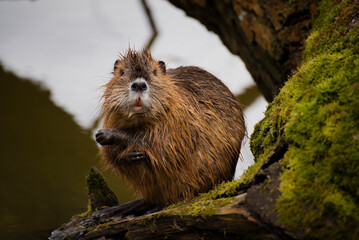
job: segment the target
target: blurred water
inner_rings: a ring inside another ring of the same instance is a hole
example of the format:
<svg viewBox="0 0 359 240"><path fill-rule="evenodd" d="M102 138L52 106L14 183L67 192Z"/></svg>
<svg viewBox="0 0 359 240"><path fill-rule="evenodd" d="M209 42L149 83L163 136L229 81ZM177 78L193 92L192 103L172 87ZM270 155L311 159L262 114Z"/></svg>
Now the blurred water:
<svg viewBox="0 0 359 240"><path fill-rule="evenodd" d="M130 46L139 49L146 45L151 33L147 20L139 1L97 0L63 0L51 1L0 1L0 62L5 67L0 69L1 112L0 123L1 132L0 147L0 239L45 239L51 230L67 220L74 214L86 210L87 199L84 180L89 166L98 164L97 147L90 129L98 116L98 103L101 92L98 88L111 78L112 67L116 57ZM184 65L197 65L209 71L221 79L234 93L239 95L242 103L247 107L245 111L248 135L253 131L253 125L262 118L267 103L257 90L250 76L239 58L230 54L216 35L210 33L195 20L189 18L180 10L173 7L166 1L148 1L160 34L152 47L153 56L166 62L169 68ZM107 171L105 173L110 185L122 202L132 199L132 194L114 174ZM236 177L253 162L253 157L250 153L247 140L242 151L244 161L239 163L237 170Z"/></svg>

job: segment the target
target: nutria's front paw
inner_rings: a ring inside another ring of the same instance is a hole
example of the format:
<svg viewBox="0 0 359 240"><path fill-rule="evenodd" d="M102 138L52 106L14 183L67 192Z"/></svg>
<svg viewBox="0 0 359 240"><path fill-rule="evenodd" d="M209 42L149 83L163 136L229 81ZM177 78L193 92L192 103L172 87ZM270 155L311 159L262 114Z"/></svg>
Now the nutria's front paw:
<svg viewBox="0 0 359 240"><path fill-rule="evenodd" d="M96 133L95 138L96 136L96 141L101 145L110 145L114 143L115 141L115 135L113 131L114 130L108 129L101 129Z"/></svg>

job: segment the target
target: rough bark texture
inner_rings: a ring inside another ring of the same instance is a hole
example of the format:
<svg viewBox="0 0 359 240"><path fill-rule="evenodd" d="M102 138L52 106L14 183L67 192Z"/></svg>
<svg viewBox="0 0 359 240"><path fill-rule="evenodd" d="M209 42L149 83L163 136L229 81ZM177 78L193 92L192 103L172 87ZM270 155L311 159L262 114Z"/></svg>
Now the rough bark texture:
<svg viewBox="0 0 359 240"><path fill-rule="evenodd" d="M311 17L316 9L316 5L315 1L297 1L279 0L269 1L247 0L169 0L171 3L185 11L187 15L197 19L211 31L215 32L221 39L224 44L232 53L241 57L250 73L257 84L259 89L268 101L272 101L292 72L298 65L301 59L301 54L304 48L304 41L309 33ZM240 75L237 80L240 81Z"/></svg>
<svg viewBox="0 0 359 240"><path fill-rule="evenodd" d="M359 174L359 80L359 2L354 0L333 1L323 0L318 6L318 14L312 21L312 28L310 36L306 40L302 61L296 73L289 79L276 97L266 110L265 118L255 125L255 129L251 137L251 149L255 157L257 165L267 158L269 150L277 146L280 139L285 138L288 144L288 149L280 163L282 167L279 186L280 196L274 204L278 215L269 214L266 210L267 205L263 208L264 212L252 205L263 218L272 221L277 217L276 223L304 233L306 238L315 239L359 239ZM262 192L270 198L274 193L264 188Z"/></svg>
<svg viewBox="0 0 359 240"><path fill-rule="evenodd" d="M248 208L244 204L244 200L246 193L238 196L233 200L232 204L221 209L218 214L213 215L206 219L189 215L167 215L162 211L157 213L139 217L128 217L124 219L115 217L102 221L98 221L91 217L78 217L62 227L54 231L50 239L54 240L67 239L232 239L236 238L251 239L282 239L279 234L273 233L270 228L259 220L255 215L248 212Z"/></svg>

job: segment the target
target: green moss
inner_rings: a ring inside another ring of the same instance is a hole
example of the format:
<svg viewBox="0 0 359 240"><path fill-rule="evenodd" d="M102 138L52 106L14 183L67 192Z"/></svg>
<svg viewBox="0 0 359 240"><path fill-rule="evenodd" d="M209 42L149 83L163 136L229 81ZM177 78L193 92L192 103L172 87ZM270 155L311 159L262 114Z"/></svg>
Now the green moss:
<svg viewBox="0 0 359 240"><path fill-rule="evenodd" d="M71 217L71 221L72 220L76 218L80 218L90 216L93 212L94 214L94 208L93 210L91 204L90 200L88 200L87 209L87 211L82 213L76 214Z"/></svg>
<svg viewBox="0 0 359 240"><path fill-rule="evenodd" d="M112 222L111 221L109 222L104 223L97 225L92 225L86 228L87 233L88 232L95 231L102 229L110 229L111 227Z"/></svg>
<svg viewBox="0 0 359 240"><path fill-rule="evenodd" d="M144 218L137 221L136 220L136 224L149 228L153 234L157 229L156 220L158 217L157 215L156 217L153 215L149 215L151 216L148 216Z"/></svg>
<svg viewBox="0 0 359 240"><path fill-rule="evenodd" d="M163 215L189 215L201 217L205 218L217 213L219 208L229 204L237 193L239 189L243 186L244 182L241 180L234 180L234 181L223 183L217 186L212 190L207 193L202 193L197 197L191 200L185 201L171 205L165 209Z"/></svg>
<svg viewBox="0 0 359 240"><path fill-rule="evenodd" d="M89 200L88 205L88 209L87 214L91 214L99 209L103 207L109 207L113 206L118 205L118 201L115 195L108 187L102 174L95 167L91 167L88 174L86 178L88 191Z"/></svg>
<svg viewBox="0 0 359 240"><path fill-rule="evenodd" d="M268 106L264 119L255 126L255 130L251 137L251 149L258 165L264 160L275 146L280 137L284 137L290 145L282 163L285 168L281 178L282 182L280 188L282 195L277 202L277 208L280 218L280 222L294 229L304 230L311 238L350 239L359 239L359 233L359 93L359 24L358 20L359 2L352 0L338 2L326 0L321 2L319 9L319 15L314 19L311 35L307 38L302 64L297 73L288 81L274 101Z"/></svg>

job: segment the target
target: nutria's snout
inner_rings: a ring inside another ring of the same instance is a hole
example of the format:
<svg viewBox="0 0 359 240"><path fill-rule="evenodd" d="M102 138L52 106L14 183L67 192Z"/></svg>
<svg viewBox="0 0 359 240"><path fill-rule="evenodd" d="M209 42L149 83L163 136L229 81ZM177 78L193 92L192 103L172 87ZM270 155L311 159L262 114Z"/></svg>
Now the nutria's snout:
<svg viewBox="0 0 359 240"><path fill-rule="evenodd" d="M130 95L129 93L131 109L133 113L143 113L149 110L151 106L151 103L149 93L149 85L147 81L143 78L141 77L142 78L138 78L131 82L129 86L130 90Z"/></svg>
<svg viewBox="0 0 359 240"><path fill-rule="evenodd" d="M132 83L131 86L131 91L137 92L141 92L147 90L148 87L146 82L142 81L136 81Z"/></svg>

